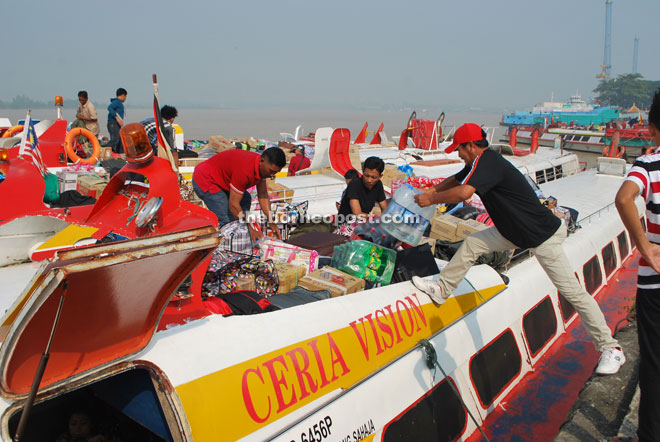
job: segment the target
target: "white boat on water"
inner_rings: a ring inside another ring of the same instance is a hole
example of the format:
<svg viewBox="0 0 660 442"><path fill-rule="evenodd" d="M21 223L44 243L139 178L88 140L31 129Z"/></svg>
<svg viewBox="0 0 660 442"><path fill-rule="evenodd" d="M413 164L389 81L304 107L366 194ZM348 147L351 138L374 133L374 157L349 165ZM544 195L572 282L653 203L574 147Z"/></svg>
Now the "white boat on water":
<svg viewBox="0 0 660 442"><path fill-rule="evenodd" d="M103 410L116 435L129 434L148 441L226 440L327 441L467 440L555 349L553 345L576 320L534 257L523 255L508 266L508 284L490 266L474 266L446 303L438 308L409 281L258 315L224 317L199 309L182 319L180 301L170 299L179 284L219 242L214 230L205 228L62 252L54 262L43 264L29 281L16 281L26 263L1 273L7 289L19 288L0 325L0 420L2 440L12 440L33 384L39 386L22 441L53 439L66 417L65 412L83 402ZM616 284L617 271L634 250L613 205L614 194L623 181L626 165L611 159L600 167L614 174L589 171L542 184L541 190L580 212L580 228L563 243L577 276L589 293L598 297L607 284ZM41 382L35 382L42 353L49 354ZM643 204L638 207L643 221Z"/></svg>
<svg viewBox="0 0 660 442"><path fill-rule="evenodd" d="M313 215L324 215L336 213L335 202L339 201L346 184L341 173L342 169L334 164L345 165L349 163L351 167L361 170L360 163L370 156L376 156L383 159L387 168L395 169L400 166L410 165L415 176L422 176L432 178L446 178L459 172L464 166L456 151L448 155L443 151L452 141L441 142L437 150L410 149L400 150L396 147L376 145L349 145L347 140L343 149L332 150L330 141L334 131L348 131L344 129L319 128L315 138L316 144L314 160L309 168L298 172L297 176L276 178L276 182L293 191L293 203L299 203L305 201L309 202L308 214ZM516 155L509 145L501 144L492 144L492 148L498 150L523 173L539 184L576 174L582 170L577 155L570 153L563 154L556 149L540 148L533 154ZM494 128L485 128L492 143ZM385 185L385 191L390 192L389 181ZM311 171L322 171L311 175L304 174ZM192 169L186 170L191 173Z"/></svg>

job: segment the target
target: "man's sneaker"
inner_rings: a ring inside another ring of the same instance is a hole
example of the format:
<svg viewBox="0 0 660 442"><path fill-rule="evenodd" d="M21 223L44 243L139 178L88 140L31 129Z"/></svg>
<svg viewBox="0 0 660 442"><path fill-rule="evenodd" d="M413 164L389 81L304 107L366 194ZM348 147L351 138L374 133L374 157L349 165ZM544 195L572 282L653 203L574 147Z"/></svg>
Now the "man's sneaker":
<svg viewBox="0 0 660 442"><path fill-rule="evenodd" d="M602 353L598 365L596 369L596 374L601 375L608 375L617 373L622 365L625 363L625 357L621 349L616 347L615 347L604 350Z"/></svg>
<svg viewBox="0 0 660 442"><path fill-rule="evenodd" d="M442 305L446 301L447 297L444 297L440 287L435 281L427 280L417 276L413 276L412 279L413 284L420 290L430 296L433 302L437 305Z"/></svg>

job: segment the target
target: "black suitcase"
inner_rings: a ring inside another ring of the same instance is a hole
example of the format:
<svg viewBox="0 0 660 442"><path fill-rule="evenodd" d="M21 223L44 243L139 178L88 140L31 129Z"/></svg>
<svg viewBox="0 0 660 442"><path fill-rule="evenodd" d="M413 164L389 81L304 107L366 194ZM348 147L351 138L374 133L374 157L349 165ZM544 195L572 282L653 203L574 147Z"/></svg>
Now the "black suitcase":
<svg viewBox="0 0 660 442"><path fill-rule="evenodd" d="M350 241L348 237L327 232L309 232L288 240L285 242L310 250L316 250L320 256L333 256L334 250L334 246Z"/></svg>
<svg viewBox="0 0 660 442"><path fill-rule="evenodd" d="M439 270L428 242L421 245L400 251L397 254L395 267L392 279L392 283L411 280L413 276L425 277L439 273Z"/></svg>

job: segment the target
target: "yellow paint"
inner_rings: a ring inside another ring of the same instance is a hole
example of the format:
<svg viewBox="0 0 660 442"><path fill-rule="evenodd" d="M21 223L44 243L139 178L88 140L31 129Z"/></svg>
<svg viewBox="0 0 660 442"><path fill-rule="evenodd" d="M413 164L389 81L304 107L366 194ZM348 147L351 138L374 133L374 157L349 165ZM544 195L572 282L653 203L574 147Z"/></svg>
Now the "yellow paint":
<svg viewBox="0 0 660 442"><path fill-rule="evenodd" d="M90 238L99 228L74 225L73 224L68 226L42 244L36 251L54 249L73 246L78 241L82 239Z"/></svg>
<svg viewBox="0 0 660 442"><path fill-rule="evenodd" d="M394 329L394 321L402 317L407 324L413 325L413 319L417 326L411 327L412 335L408 336L401 330L401 340L389 339L397 335L381 333L379 340L383 347L390 347L378 354L373 330L366 319L362 322L356 317L356 326L363 339L362 345L353 327L349 323L344 327L308 340L296 343L183 384L176 388L196 440L235 440L245 436L274 421L339 388L346 389L416 346L420 339L427 338L441 330L502 290L505 285L498 285L481 291L484 301L475 292L453 297L440 307L430 303L420 307L421 315L412 308L402 310L402 316L398 316L395 303L375 307L371 315L374 322L379 310L381 320ZM255 413L264 422L257 422L250 416L243 394L243 380L247 378L247 384ZM304 366L304 354L309 360L307 372L312 379L297 376L292 357L296 357L299 366ZM316 346L328 384L323 385L321 369L316 361L312 343ZM398 300L409 306L406 298L417 301L413 294ZM335 344L341 356L331 350L331 343ZM309 394L302 399L302 384ZM368 360L364 349L365 337L369 355ZM296 394L296 402L286 407ZM281 398L277 399L278 382ZM312 384L316 384L316 391L312 392ZM388 305L392 314L386 314ZM344 367L338 360L342 360L348 372ZM408 314L409 310L412 314L412 321Z"/></svg>
<svg viewBox="0 0 660 442"><path fill-rule="evenodd" d="M275 176L276 178L280 178L287 177L288 175L288 171L280 171L282 172L278 172ZM309 173L313 175L315 174L319 174L319 171L315 170L313 171L312 171Z"/></svg>

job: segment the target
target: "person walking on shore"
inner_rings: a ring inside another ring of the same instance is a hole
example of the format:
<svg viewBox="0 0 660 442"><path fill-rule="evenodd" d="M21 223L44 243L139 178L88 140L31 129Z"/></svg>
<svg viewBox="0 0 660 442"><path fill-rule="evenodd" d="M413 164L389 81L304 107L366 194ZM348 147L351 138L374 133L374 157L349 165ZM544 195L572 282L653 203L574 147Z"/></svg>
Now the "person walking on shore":
<svg viewBox="0 0 660 442"><path fill-rule="evenodd" d="M91 132L94 136L98 137L100 131L99 128L96 108L88 98L88 92L83 90L78 92L78 97L79 103L76 115L76 118L84 123L85 128Z"/></svg>
<svg viewBox="0 0 660 442"><path fill-rule="evenodd" d="M596 371L599 374L615 374L625 361L624 354L614 338L597 303L584 289L576 278L563 249L562 244L567 235L566 225L542 204L522 173L498 153L490 149L485 132L476 124L466 123L455 132L453 142L445 151L449 153L457 149L459 156L465 163L464 169L435 186L431 191L416 195L414 200L422 207L440 203L457 203L467 200L475 193L480 197L494 225L467 237L451 260L443 269L437 282L415 277L411 280L417 288L429 295L436 304L443 304L479 257L486 253L512 250L518 248L531 250L550 279L567 301L573 305L598 350L602 352Z"/></svg>
<svg viewBox="0 0 660 442"><path fill-rule="evenodd" d="M638 428L637 433L640 441L660 441L660 192L659 188L660 184L660 89L655 93L648 117L648 130L656 147L652 153L638 157L630 170L615 199L617 209L624 224L641 255L638 268L636 303L636 318L640 353L639 378L640 395ZM635 200L640 195L644 201L646 209L646 233L642 228Z"/></svg>
<svg viewBox="0 0 660 442"><path fill-rule="evenodd" d="M112 151L116 153L123 153L124 151L119 134L119 130L123 126L124 112L124 103L127 97L127 91L123 88L118 88L116 92L116 98L111 99L110 105L107 107L108 113L108 117L107 128L110 136L110 140L107 145L112 148Z"/></svg>

